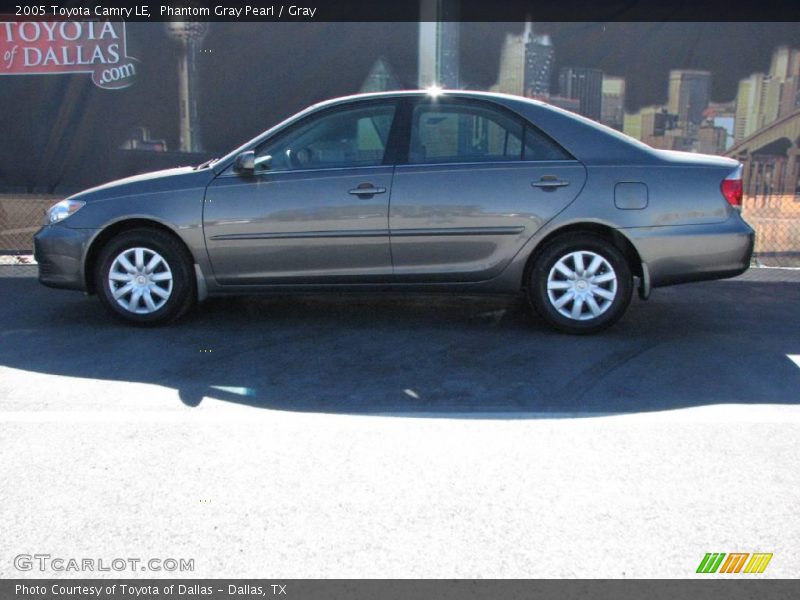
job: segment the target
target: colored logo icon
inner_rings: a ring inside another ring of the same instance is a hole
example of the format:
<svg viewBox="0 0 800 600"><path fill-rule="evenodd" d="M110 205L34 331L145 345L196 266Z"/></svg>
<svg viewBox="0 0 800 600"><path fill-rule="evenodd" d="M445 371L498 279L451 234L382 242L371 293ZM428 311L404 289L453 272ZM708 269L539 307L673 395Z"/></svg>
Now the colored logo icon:
<svg viewBox="0 0 800 600"><path fill-rule="evenodd" d="M696 572L705 574L716 573L734 573L759 574L764 572L772 558L773 553L706 553L704 557L697 568Z"/></svg>

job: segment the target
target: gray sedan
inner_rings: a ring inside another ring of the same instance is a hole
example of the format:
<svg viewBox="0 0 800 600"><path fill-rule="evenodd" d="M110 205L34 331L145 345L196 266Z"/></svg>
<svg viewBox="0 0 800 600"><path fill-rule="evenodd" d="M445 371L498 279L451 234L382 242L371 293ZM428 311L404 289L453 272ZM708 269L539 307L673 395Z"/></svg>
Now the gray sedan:
<svg viewBox="0 0 800 600"><path fill-rule="evenodd" d="M635 287L643 299L657 286L735 276L749 267L755 233L741 218L741 164L728 158L656 150L592 121L536 101L513 96L461 91L440 93L404 92L359 95L313 105L216 161L132 177L81 192L53 206L34 243L42 284L94 293L111 313L131 323L150 324L174 320L208 295L363 290L525 294L541 318L562 332L589 333L607 328L624 314Z"/></svg>

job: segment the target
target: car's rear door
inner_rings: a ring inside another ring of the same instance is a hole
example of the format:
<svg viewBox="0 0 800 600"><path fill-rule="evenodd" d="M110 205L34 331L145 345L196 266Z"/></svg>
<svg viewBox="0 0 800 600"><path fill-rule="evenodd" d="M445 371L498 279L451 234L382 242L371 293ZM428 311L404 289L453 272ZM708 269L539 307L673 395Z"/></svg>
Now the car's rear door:
<svg viewBox="0 0 800 600"><path fill-rule="evenodd" d="M228 168L206 190L203 221L207 249L216 280L222 284L292 284L390 281L392 273L388 226L388 212L393 166L387 152L397 107L396 100L386 99L378 101L357 102L312 115L299 124L269 140L256 150L256 169L254 174L241 175Z"/></svg>
<svg viewBox="0 0 800 600"><path fill-rule="evenodd" d="M492 102L464 98L426 97L415 102L409 113L407 128L410 139L406 164L398 165L395 171L390 208L390 228L395 281L473 281L489 279L499 274L523 245L538 229L575 199L586 181L585 168L550 138L514 113Z"/></svg>

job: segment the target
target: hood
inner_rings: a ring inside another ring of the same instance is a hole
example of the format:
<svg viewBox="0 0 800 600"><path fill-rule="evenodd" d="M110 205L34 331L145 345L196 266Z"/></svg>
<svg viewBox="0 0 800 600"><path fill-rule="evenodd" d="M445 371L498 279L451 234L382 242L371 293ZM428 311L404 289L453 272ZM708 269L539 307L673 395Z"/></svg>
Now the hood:
<svg viewBox="0 0 800 600"><path fill-rule="evenodd" d="M104 199L158 192L164 192L191 187L204 187L214 176L214 172L208 168L198 169L191 166L185 166L140 174L109 182L83 191L69 197L89 202Z"/></svg>
<svg viewBox="0 0 800 600"><path fill-rule="evenodd" d="M727 167L734 169L739 165L738 161L734 159L720 156L688 152L669 150L655 150L655 152L660 158L666 162L684 166L713 167Z"/></svg>

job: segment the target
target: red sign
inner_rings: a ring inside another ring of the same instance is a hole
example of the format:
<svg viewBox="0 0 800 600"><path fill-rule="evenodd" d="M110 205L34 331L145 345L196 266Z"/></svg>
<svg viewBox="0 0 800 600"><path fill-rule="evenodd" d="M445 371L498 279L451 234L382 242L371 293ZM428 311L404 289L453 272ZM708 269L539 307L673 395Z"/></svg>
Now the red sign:
<svg viewBox="0 0 800 600"><path fill-rule="evenodd" d="M0 75L54 74L67 73L91 73L93 82L99 87L109 89L120 89L132 85L136 75L138 60L127 56L125 22L97 21L63 21L53 22L21 21L17 22L0 22Z"/></svg>

